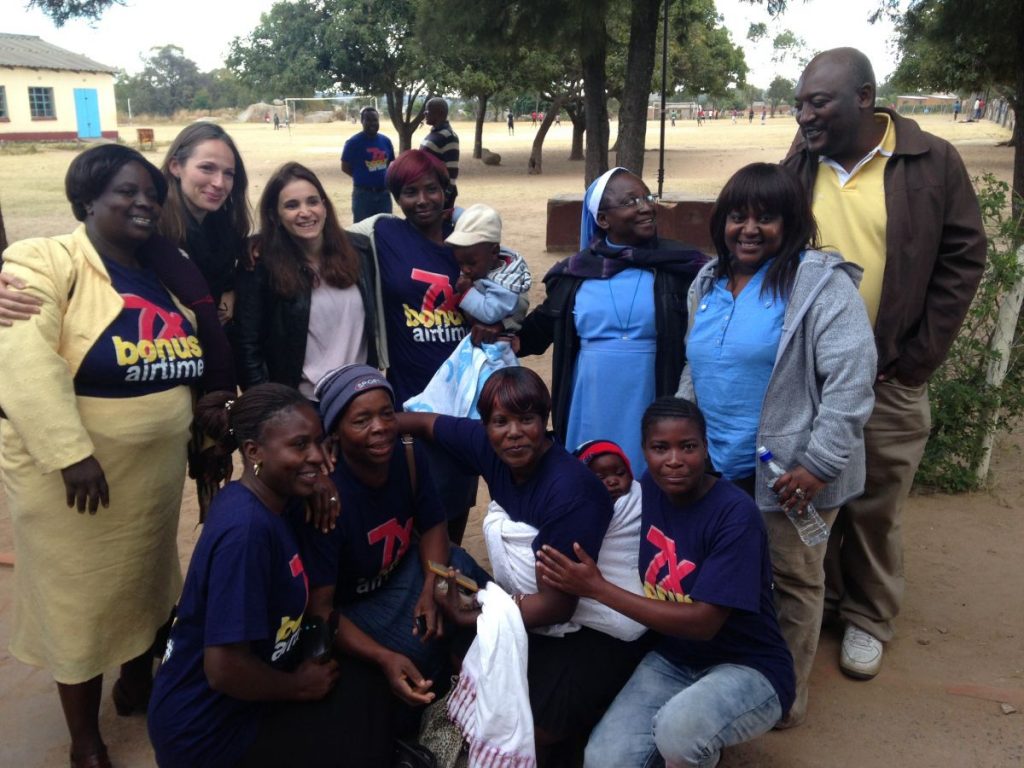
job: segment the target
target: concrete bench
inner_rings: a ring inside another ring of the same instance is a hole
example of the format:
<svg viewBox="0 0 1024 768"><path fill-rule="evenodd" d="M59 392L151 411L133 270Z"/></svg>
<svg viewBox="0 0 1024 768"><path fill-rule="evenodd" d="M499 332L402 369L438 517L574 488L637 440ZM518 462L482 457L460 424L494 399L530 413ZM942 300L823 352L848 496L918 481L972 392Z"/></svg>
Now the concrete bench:
<svg viewBox="0 0 1024 768"><path fill-rule="evenodd" d="M671 195L666 195L658 201L657 227L660 236L683 241L709 254L714 254L714 246L710 237L709 228L710 214L715 200ZM583 194L561 194L549 198L547 208L546 251L577 251L579 246L579 235Z"/></svg>

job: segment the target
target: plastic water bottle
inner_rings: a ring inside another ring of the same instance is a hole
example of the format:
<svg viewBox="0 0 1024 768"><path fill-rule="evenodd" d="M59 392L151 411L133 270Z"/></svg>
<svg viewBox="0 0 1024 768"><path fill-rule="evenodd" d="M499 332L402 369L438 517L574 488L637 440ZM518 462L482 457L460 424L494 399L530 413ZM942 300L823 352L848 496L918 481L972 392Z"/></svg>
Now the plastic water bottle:
<svg viewBox="0 0 1024 768"><path fill-rule="evenodd" d="M803 512L793 509L784 510L795 527L803 543L808 546L815 546L828 540L829 531L828 526L817 512L813 504L808 501ZM774 459L773 455L764 445L757 448L757 456L766 469L768 476L767 484L770 489L778 479L787 473Z"/></svg>

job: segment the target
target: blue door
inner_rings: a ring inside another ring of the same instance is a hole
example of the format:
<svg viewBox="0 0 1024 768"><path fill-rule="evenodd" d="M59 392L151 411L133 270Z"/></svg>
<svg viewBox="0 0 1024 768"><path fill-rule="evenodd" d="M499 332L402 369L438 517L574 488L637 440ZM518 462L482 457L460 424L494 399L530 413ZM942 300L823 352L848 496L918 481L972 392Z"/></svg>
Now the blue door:
<svg viewBox="0 0 1024 768"><path fill-rule="evenodd" d="M74 92L78 138L84 139L101 137L101 131L97 93L96 89L76 88Z"/></svg>

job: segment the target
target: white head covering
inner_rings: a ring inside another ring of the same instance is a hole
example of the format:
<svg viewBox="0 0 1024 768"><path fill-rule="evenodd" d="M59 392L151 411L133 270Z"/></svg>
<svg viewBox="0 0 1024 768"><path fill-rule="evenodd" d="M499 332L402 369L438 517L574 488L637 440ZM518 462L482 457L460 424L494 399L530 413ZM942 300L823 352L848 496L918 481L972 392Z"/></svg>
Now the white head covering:
<svg viewBox="0 0 1024 768"><path fill-rule="evenodd" d="M620 171L629 171L623 167L614 167L600 176L591 183L584 196L581 220L580 241L580 250L587 248L598 229L596 218L605 189L607 184L614 174Z"/></svg>

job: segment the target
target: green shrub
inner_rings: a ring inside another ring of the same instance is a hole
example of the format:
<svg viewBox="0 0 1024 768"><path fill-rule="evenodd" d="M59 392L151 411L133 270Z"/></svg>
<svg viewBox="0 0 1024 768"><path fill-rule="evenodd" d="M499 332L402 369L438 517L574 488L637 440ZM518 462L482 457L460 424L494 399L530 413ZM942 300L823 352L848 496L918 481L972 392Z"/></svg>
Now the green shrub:
<svg viewBox="0 0 1024 768"><path fill-rule="evenodd" d="M986 174L980 179L974 179L988 238L988 259L983 279L960 332L946 360L929 382L932 420L931 434L915 481L919 487L953 493L977 489L983 482L976 476L983 456L985 435L990 429L1003 430L1024 415L1024 325L1019 317L1011 346L1006 377L999 387L986 384L986 371L998 358L990 347L1000 305L1007 293L1022 276L1015 252L1024 240L1024 222L1012 219L1009 205L1010 187L990 174Z"/></svg>

